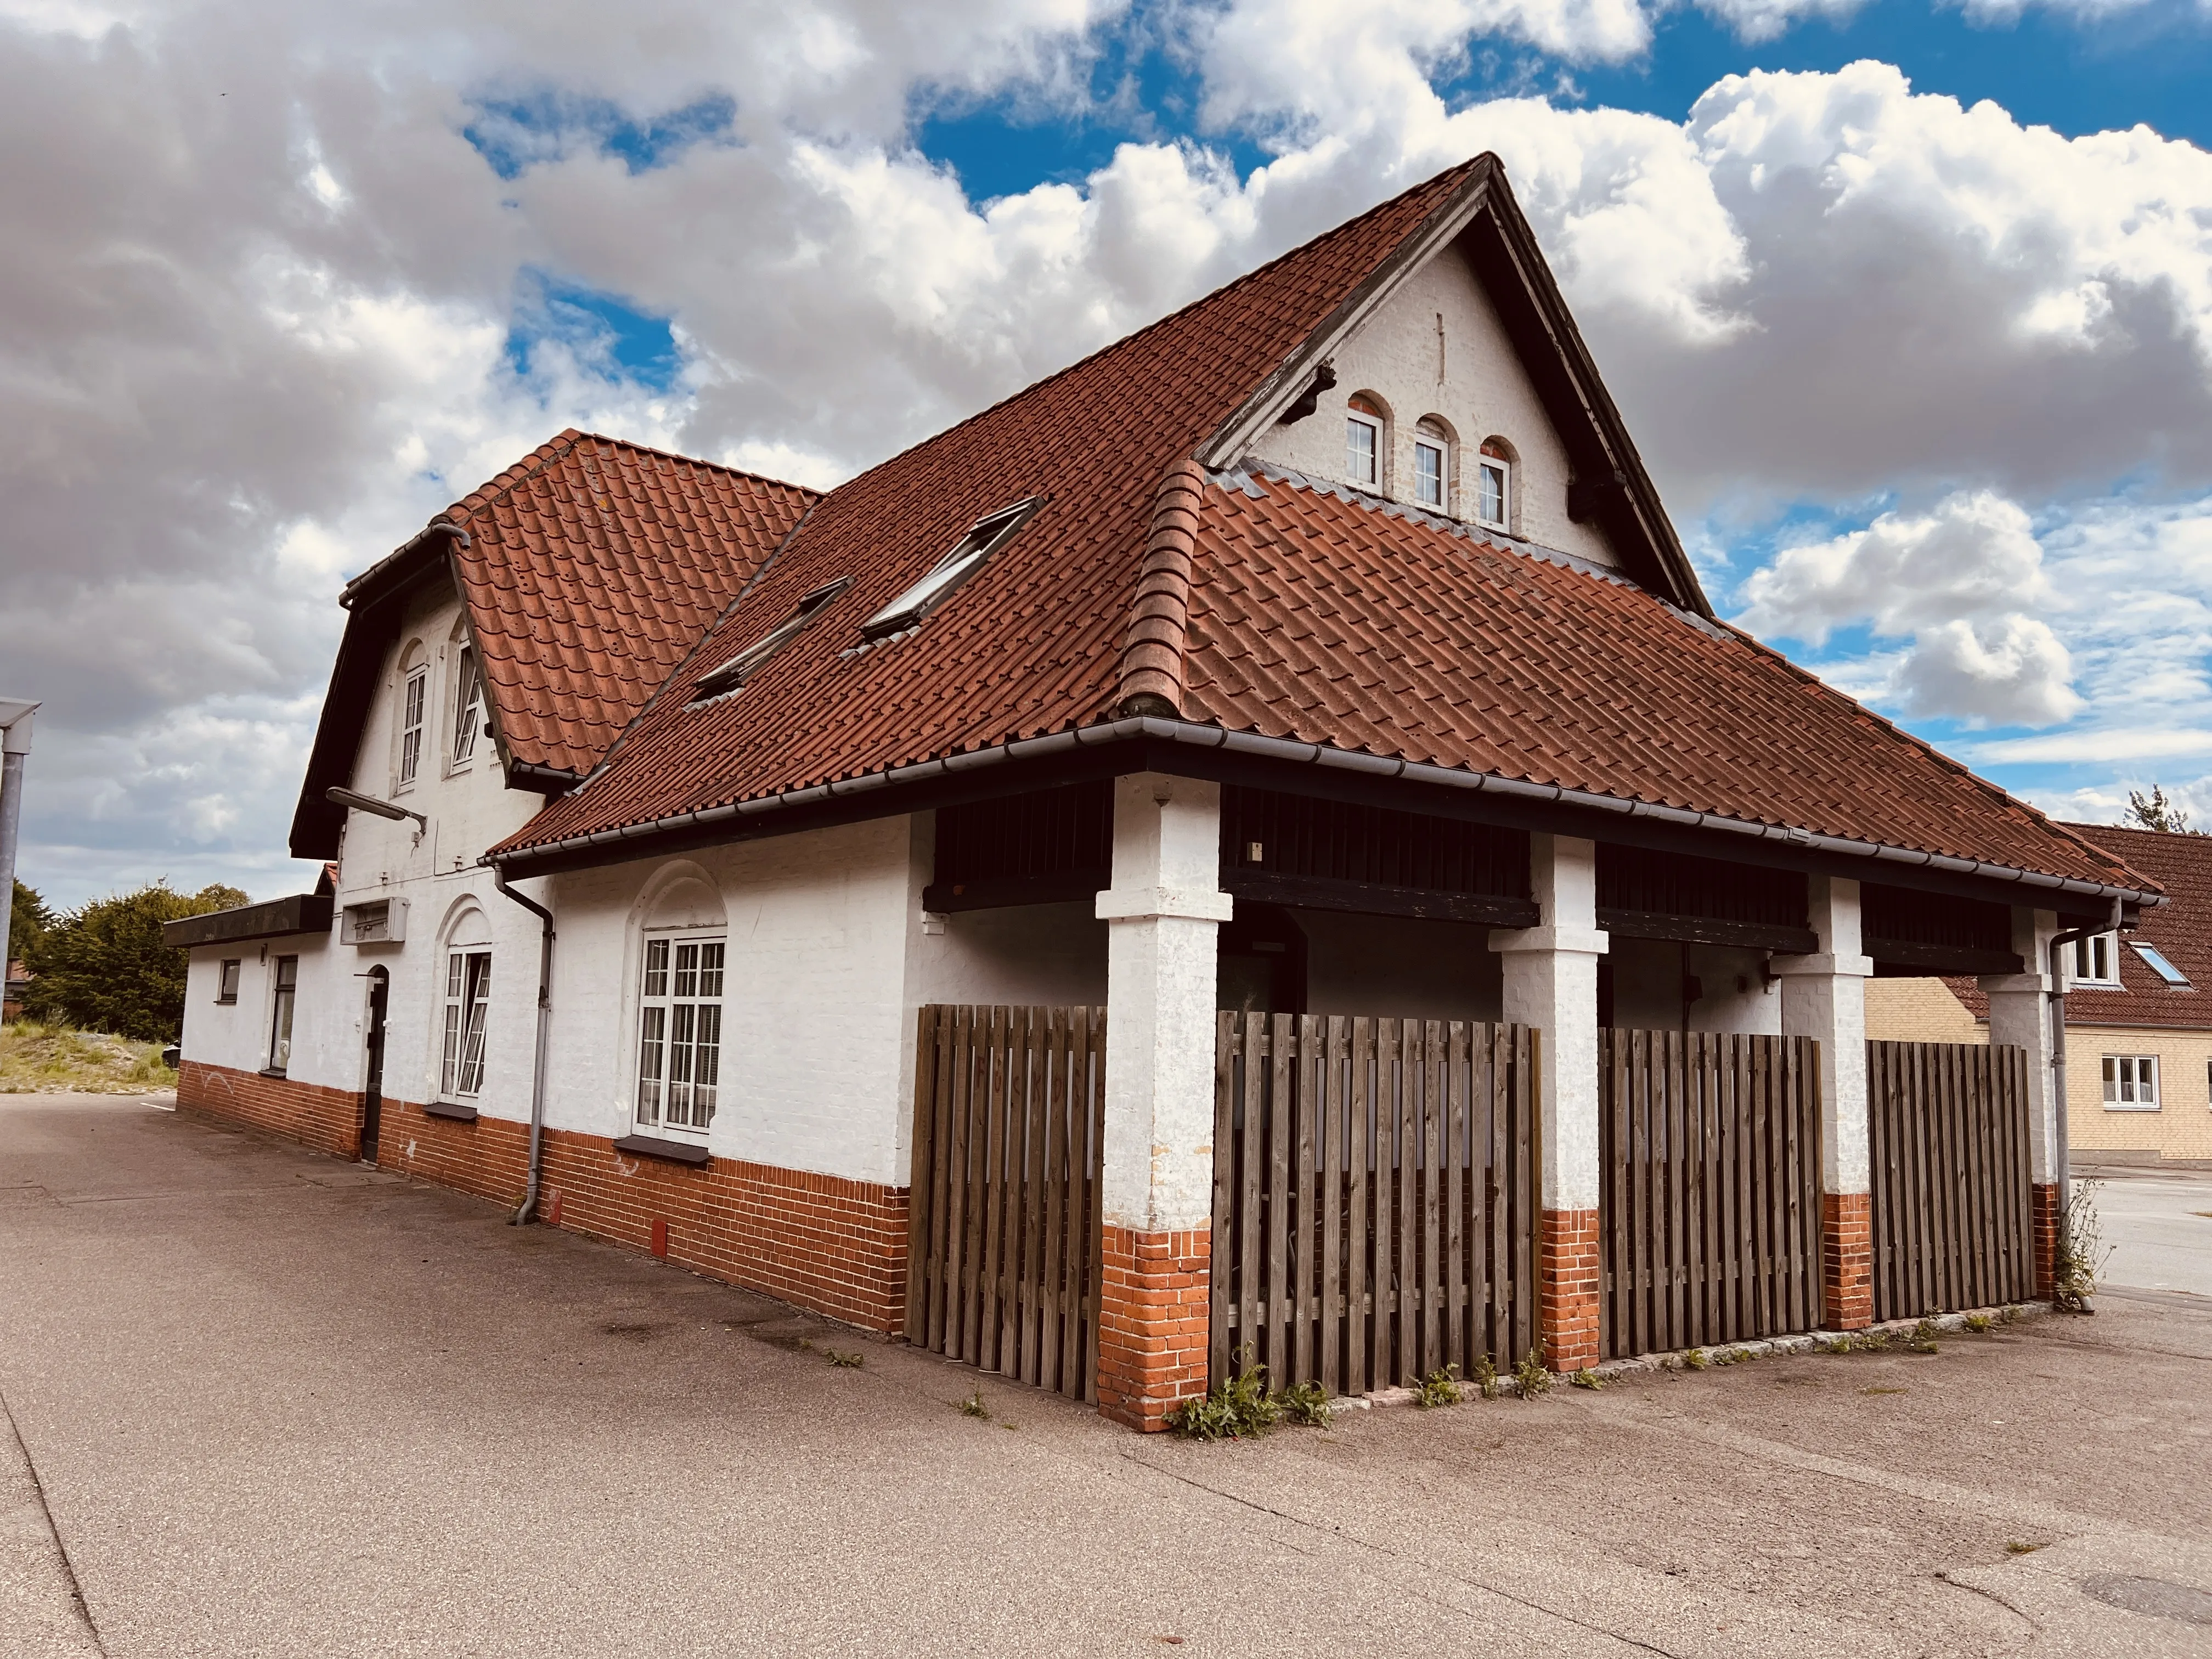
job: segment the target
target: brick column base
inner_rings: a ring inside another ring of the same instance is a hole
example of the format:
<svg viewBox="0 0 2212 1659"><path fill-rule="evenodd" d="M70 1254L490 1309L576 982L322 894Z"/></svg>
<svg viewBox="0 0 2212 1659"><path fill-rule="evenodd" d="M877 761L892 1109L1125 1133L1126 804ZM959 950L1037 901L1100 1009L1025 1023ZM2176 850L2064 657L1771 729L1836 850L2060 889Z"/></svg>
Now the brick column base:
<svg viewBox="0 0 2212 1659"><path fill-rule="evenodd" d="M2049 1299L2055 1292L2055 1267L2059 1224L2058 1185L2037 1183L2032 1187L2032 1244L2036 1297Z"/></svg>
<svg viewBox="0 0 2212 1659"><path fill-rule="evenodd" d="M1868 1193L1822 1194L1822 1256L1826 1327L1838 1331L1866 1328L1873 1323L1871 1198Z"/></svg>
<svg viewBox="0 0 2212 1659"><path fill-rule="evenodd" d="M1102 1300L1097 1325L1096 1379L1099 1412L1115 1421L1149 1433L1164 1429L1167 1414L1182 1400L1206 1392L1211 1244L1209 1226L1182 1231L1150 1233L1109 1225L1102 1229Z"/></svg>
<svg viewBox="0 0 2212 1659"><path fill-rule="evenodd" d="M1541 1265L1540 1270L1540 1339L1548 1367L1566 1375L1594 1365L1599 1361L1601 1343L1600 1221L1598 1210L1544 1211L1541 1226Z"/></svg>

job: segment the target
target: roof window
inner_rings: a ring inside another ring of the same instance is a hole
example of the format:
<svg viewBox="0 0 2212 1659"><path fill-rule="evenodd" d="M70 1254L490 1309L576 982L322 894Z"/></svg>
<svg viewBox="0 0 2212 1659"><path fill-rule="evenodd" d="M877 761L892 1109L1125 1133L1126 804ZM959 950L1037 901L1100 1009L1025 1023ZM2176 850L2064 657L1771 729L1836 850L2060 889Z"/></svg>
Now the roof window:
<svg viewBox="0 0 2212 1659"><path fill-rule="evenodd" d="M810 623L834 599L849 586L852 579L848 576L817 588L803 596L781 623L720 665L703 675L694 684L694 701L703 701L738 689L748 678Z"/></svg>
<svg viewBox="0 0 2212 1659"><path fill-rule="evenodd" d="M1041 498L1032 498L995 511L977 520L927 575L904 591L863 624L863 637L872 641L913 628L972 574L1041 506Z"/></svg>
<svg viewBox="0 0 2212 1659"><path fill-rule="evenodd" d="M2131 939L2128 941L2132 950L2167 986L2179 988L2194 988L2187 976L2155 946L2147 942Z"/></svg>

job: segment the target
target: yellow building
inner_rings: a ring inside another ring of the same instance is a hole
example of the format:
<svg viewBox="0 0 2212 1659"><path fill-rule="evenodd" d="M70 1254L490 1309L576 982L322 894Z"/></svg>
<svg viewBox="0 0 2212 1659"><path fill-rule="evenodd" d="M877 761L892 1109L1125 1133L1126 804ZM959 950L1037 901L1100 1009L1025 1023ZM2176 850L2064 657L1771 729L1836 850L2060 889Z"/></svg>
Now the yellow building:
<svg viewBox="0 0 2212 1659"><path fill-rule="evenodd" d="M2145 912L2137 931L2081 941L2070 952L2067 1012L2068 1106L2070 1145L2076 1162L2165 1162L2212 1166L2212 837L2075 823L2069 826L2165 889L2169 903ZM1987 1042L1986 1004L1972 979L1873 979L1867 985L1867 1034L1873 1040Z"/></svg>

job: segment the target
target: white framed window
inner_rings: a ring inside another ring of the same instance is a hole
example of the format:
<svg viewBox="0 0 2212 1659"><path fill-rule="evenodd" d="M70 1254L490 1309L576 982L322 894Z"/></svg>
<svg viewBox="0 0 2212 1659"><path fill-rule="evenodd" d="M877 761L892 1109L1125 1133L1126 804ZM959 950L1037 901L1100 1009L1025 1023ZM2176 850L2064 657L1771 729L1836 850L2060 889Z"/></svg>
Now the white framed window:
<svg viewBox="0 0 2212 1659"><path fill-rule="evenodd" d="M2096 986L2119 988L2116 934L2102 933L2075 940L2071 948L2070 981L2076 986Z"/></svg>
<svg viewBox="0 0 2212 1659"><path fill-rule="evenodd" d="M713 1121L718 1097L726 945L723 936L649 935L643 945L635 1121L641 1131L702 1139Z"/></svg>
<svg viewBox="0 0 2212 1659"><path fill-rule="evenodd" d="M444 995L441 1073L441 1096L449 1099L472 1098L480 1093L484 1073L491 956L488 950L457 950L449 951Z"/></svg>
<svg viewBox="0 0 2212 1659"><path fill-rule="evenodd" d="M2159 1062L2156 1055L2105 1055L2102 1061L2104 1103L2107 1110L2155 1110L2159 1109Z"/></svg>
<svg viewBox="0 0 2212 1659"><path fill-rule="evenodd" d="M457 768L471 759L483 723L483 688L480 667L472 647L464 644L458 654L450 764Z"/></svg>
<svg viewBox="0 0 2212 1659"><path fill-rule="evenodd" d="M1413 451L1413 495L1418 503L1443 512L1449 496L1449 450L1447 441L1441 435L1424 431L1416 434Z"/></svg>
<svg viewBox="0 0 2212 1659"><path fill-rule="evenodd" d="M276 957L273 981L271 1028L268 1069L275 1073L287 1072L292 1049L299 963L297 955Z"/></svg>
<svg viewBox="0 0 2212 1659"><path fill-rule="evenodd" d="M428 664L421 664L408 671L404 683L398 787L403 789L412 786L420 770L423 733L427 715Z"/></svg>
<svg viewBox="0 0 2212 1659"><path fill-rule="evenodd" d="M1474 461L1473 515L1484 526L1510 532L1512 467L1510 460L1485 450Z"/></svg>
<svg viewBox="0 0 2212 1659"><path fill-rule="evenodd" d="M1380 419L1354 408L1346 416L1347 473L1351 483L1379 489L1381 479L1381 459L1382 452L1382 427Z"/></svg>
<svg viewBox="0 0 2212 1659"><path fill-rule="evenodd" d="M233 1005L238 1001L242 963L240 957L221 960L217 991L216 1000L218 1004Z"/></svg>

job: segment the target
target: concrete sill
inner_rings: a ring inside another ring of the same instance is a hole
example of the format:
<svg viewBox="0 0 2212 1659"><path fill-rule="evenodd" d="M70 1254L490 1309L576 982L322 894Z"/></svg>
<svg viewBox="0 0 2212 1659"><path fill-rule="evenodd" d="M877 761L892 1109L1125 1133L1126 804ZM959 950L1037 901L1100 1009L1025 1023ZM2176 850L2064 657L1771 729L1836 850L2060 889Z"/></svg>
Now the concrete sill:
<svg viewBox="0 0 2212 1659"><path fill-rule="evenodd" d="M283 1080L288 1079L288 1071L279 1068L262 1068L258 1074L264 1078Z"/></svg>
<svg viewBox="0 0 2212 1659"><path fill-rule="evenodd" d="M696 1167L708 1164L711 1155L707 1146L644 1135L634 1134L614 1139L612 1146L615 1151Z"/></svg>
<svg viewBox="0 0 2212 1659"><path fill-rule="evenodd" d="M462 1122L475 1122L479 1115L477 1109L465 1105L434 1101L425 1104L423 1109L426 1115Z"/></svg>

